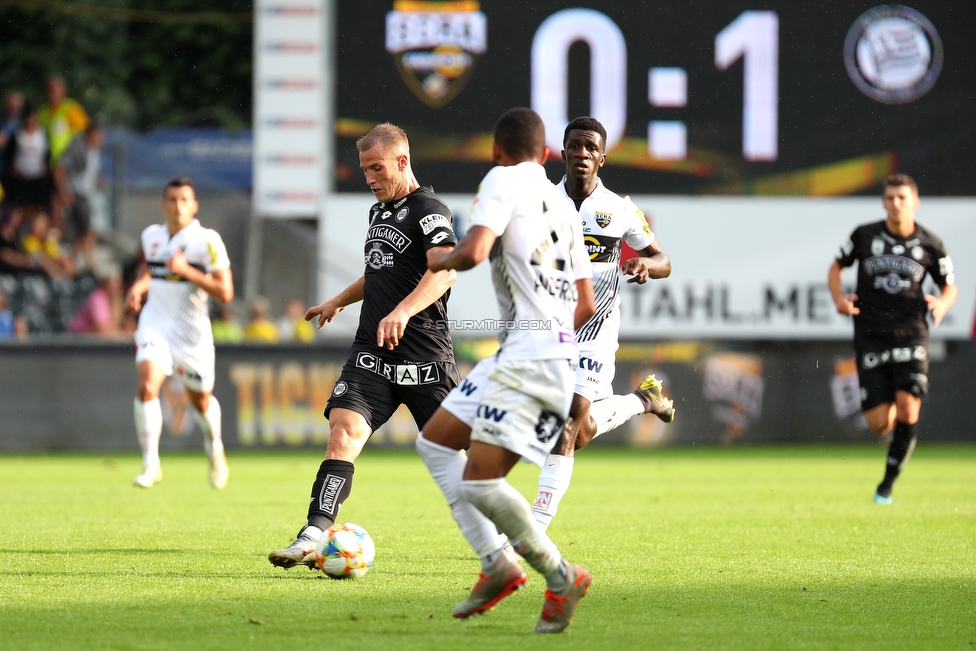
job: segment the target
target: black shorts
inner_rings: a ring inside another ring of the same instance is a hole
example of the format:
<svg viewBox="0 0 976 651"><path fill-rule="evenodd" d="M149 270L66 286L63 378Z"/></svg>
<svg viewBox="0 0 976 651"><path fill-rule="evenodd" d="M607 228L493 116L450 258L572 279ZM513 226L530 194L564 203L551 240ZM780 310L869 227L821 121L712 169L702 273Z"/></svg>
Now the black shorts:
<svg viewBox="0 0 976 651"><path fill-rule="evenodd" d="M75 204L69 209L69 217L75 231L75 237L79 237L83 236L91 230L91 208L90 203L87 197L76 193L75 198Z"/></svg>
<svg viewBox="0 0 976 651"><path fill-rule="evenodd" d="M906 391L920 398L924 398L929 389L927 348L923 346L912 346L878 351L856 350L862 409L866 411L881 404L894 402L896 390Z"/></svg>
<svg viewBox="0 0 976 651"><path fill-rule="evenodd" d="M373 432L389 420L400 404L406 405L420 430L447 395L460 381L456 365L448 362L429 362L418 364L404 364L393 361L385 362L378 355L362 352L354 352L345 364L325 408L324 414L327 419L332 408L344 408L362 414Z"/></svg>
<svg viewBox="0 0 976 651"><path fill-rule="evenodd" d="M46 176L39 178L27 179L10 175L5 186L7 198L11 205L18 206L39 206L48 210L52 193L54 188L50 177Z"/></svg>

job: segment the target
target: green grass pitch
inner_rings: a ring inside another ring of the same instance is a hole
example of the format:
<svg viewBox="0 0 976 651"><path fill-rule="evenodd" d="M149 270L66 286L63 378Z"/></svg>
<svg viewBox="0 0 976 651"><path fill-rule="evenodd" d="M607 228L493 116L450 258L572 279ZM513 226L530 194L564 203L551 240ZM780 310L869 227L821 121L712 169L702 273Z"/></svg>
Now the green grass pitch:
<svg viewBox="0 0 976 651"><path fill-rule="evenodd" d="M580 453L574 484L550 532L566 558L590 567L595 581L565 635L533 636L545 583L531 571L529 586L487 615L463 622L451 619L450 609L467 595L479 569L415 453L367 451L358 462L353 496L343 508L342 518L366 526L379 547L375 567L361 580L333 581L302 568L285 571L268 565L267 551L288 544L303 521L310 482L321 458L318 453L232 453L230 486L220 494L209 489L203 455L163 456L164 482L145 492L128 484L140 464L135 455L0 456L0 648L5 649L521 649L976 649L976 445L937 446L922 442L896 487L893 506L877 506L870 501L882 471L884 447L863 446L633 450L593 449ZM526 495L535 495L535 468L521 463L510 479Z"/></svg>

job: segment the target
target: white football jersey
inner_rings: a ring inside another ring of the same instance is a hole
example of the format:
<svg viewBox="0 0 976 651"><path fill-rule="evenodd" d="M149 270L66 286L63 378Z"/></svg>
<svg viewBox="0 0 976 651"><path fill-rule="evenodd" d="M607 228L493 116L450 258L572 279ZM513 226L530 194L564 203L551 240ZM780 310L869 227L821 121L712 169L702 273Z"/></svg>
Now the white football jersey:
<svg viewBox="0 0 976 651"><path fill-rule="evenodd" d="M651 245L655 239L641 211L627 196L622 197L607 189L598 177L596 189L582 202L579 212L584 241L592 266L592 273L596 312L576 334L580 343L593 341L612 346L616 350L620 324L620 291L621 275L619 270L622 240L638 251ZM564 197L574 205L565 191L566 176L557 186Z"/></svg>
<svg viewBox="0 0 976 651"><path fill-rule="evenodd" d="M531 162L523 162L516 165L492 168L482 181L472 209L470 226L489 227L497 237L490 256L494 284L503 322L499 340L501 346L500 359L577 359L578 353L574 333L574 314L578 298L576 279L591 277L590 261L583 244L582 227L572 205L549 181L542 166Z"/></svg>
<svg viewBox="0 0 976 651"><path fill-rule="evenodd" d="M151 225L144 230L141 237L143 249L149 272L152 278L147 301L139 316L139 328L148 327L162 335L170 344L179 348L192 348L213 343L208 307L208 295L204 290L167 269L164 264L179 248L190 265L205 273L228 268L230 264L224 243L217 232L204 227L195 219L171 237L165 224Z"/></svg>

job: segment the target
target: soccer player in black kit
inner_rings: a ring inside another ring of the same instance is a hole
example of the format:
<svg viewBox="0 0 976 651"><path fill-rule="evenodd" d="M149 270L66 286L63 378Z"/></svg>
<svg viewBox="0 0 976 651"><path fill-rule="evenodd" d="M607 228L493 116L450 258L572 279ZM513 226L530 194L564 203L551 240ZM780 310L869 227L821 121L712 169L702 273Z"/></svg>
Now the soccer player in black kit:
<svg viewBox="0 0 976 651"><path fill-rule="evenodd" d="M364 251L365 275L336 296L308 310L306 320L316 318L319 329L351 303L362 301L360 322L351 351L324 411L331 430L326 456L313 482L306 524L289 547L268 553L271 564L287 568L302 564L314 569L316 548L324 530L334 523L342 504L350 494L355 460L372 433L389 419L400 404L406 404L420 429L459 380L449 329L429 327L434 323L445 323L449 289L457 277L454 271L429 272L427 255L439 248L453 249L457 242L449 208L429 187L419 185L411 169L407 136L399 127L386 123L378 125L356 143L365 179L378 202L369 210L369 224Z"/></svg>
<svg viewBox="0 0 976 651"><path fill-rule="evenodd" d="M927 313L931 313L933 325L937 327L957 297L952 264L941 239L914 221L919 203L917 183L906 174L894 174L884 181L883 205L887 213L887 220L863 225L855 229L830 267L828 283L838 313L854 317L854 342L863 409L870 427L881 436L892 431L884 476L873 499L880 504L890 504L893 484L911 454L916 442L915 430L922 400L928 390L928 334ZM841 271L856 261L858 265L856 294L845 295L841 286ZM940 288L940 296L924 295L921 286L927 272Z"/></svg>

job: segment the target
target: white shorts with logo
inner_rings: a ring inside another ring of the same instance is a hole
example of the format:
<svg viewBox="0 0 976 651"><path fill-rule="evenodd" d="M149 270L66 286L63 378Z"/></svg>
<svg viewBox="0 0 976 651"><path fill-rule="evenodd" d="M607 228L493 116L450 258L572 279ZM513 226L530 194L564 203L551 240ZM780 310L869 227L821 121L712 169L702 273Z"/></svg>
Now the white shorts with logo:
<svg viewBox="0 0 976 651"><path fill-rule="evenodd" d="M155 330L150 327L139 327L135 333L136 353L136 364L149 360L159 367L166 376L177 374L185 387L196 392L212 392L215 382L215 355L213 345L200 346L189 349L181 348L174 346Z"/></svg>
<svg viewBox="0 0 976 651"><path fill-rule="evenodd" d="M614 341L612 347L600 342L580 342L580 350L578 363L576 369L576 376L574 393L588 400L591 404L596 401L607 398L613 395L613 387L612 383L615 375L615 356L617 345Z"/></svg>
<svg viewBox="0 0 976 651"><path fill-rule="evenodd" d="M459 386L453 389L441 406L471 426L471 440L502 447L518 454L526 460L541 466L560 434L571 404L575 376L573 363L569 360L558 359L542 360L499 360L494 356L479 363Z"/></svg>

